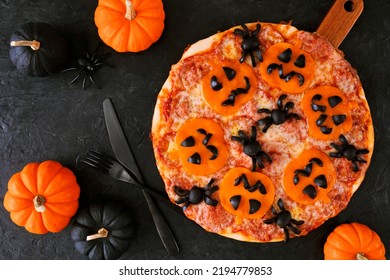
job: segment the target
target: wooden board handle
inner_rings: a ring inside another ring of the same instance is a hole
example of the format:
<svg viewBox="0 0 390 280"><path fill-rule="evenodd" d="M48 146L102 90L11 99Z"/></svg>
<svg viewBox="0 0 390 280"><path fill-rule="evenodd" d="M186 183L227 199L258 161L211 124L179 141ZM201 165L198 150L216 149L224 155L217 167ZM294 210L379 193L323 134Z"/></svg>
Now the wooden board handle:
<svg viewBox="0 0 390 280"><path fill-rule="evenodd" d="M317 30L317 33L327 38L335 48L338 48L341 43L349 32L356 21L362 12L364 5L363 0L336 0Z"/></svg>

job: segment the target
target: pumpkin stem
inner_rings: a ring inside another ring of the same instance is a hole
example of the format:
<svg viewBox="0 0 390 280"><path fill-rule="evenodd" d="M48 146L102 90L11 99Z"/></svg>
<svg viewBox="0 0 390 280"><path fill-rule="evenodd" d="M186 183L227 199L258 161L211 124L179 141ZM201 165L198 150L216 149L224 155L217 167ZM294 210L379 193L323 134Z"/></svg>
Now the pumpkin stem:
<svg viewBox="0 0 390 280"><path fill-rule="evenodd" d="M12 46L25 46L30 47L35 51L39 50L40 46L40 42L35 40L31 41L23 40L19 41L11 41L10 44Z"/></svg>
<svg viewBox="0 0 390 280"><path fill-rule="evenodd" d="M99 229L97 233L92 235L88 235L86 239L88 241L100 238L106 238L108 235L108 230L104 229L106 228L102 228L100 229Z"/></svg>
<svg viewBox="0 0 390 280"><path fill-rule="evenodd" d="M363 252L358 252L356 256L356 259L359 260L369 260L364 254Z"/></svg>
<svg viewBox="0 0 390 280"><path fill-rule="evenodd" d="M44 205L45 201L46 201L44 197L40 195L36 195L38 196L35 196L33 200L34 203L34 207L37 212L43 212L45 211L45 207Z"/></svg>
<svg viewBox="0 0 390 280"><path fill-rule="evenodd" d="M131 1L130 0L126 0L126 11L125 18L129 20L133 20L136 16L136 13L133 7L133 5Z"/></svg>

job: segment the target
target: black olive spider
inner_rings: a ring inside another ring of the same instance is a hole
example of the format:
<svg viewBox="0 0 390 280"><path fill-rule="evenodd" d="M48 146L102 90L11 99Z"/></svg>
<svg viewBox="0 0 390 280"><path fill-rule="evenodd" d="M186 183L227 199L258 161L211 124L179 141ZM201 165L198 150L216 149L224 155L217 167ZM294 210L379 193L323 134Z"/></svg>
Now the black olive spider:
<svg viewBox="0 0 390 280"><path fill-rule="evenodd" d="M294 119L299 120L300 118L297 114L293 113L289 113L289 110L293 108L294 107L294 103L290 101L291 102L287 102L283 107L283 100L287 98L287 94L283 94L278 98L277 103L277 108L272 110L266 108L262 108L258 110L258 113L266 113L270 115L270 116L261 119L257 122L259 126L265 125L264 126L261 132L265 133L271 125L279 125L290 119Z"/></svg>
<svg viewBox="0 0 390 280"><path fill-rule="evenodd" d="M177 186L173 187L175 192L180 198L175 201L178 204L186 203L182 206L183 212L187 207L191 205L195 205L200 203L203 201L208 205L212 206L216 206L219 202L209 197L220 188L217 187L219 186L213 185L215 179L211 179L207 185L203 188L197 186L193 186L190 190L186 190L182 189Z"/></svg>
<svg viewBox="0 0 390 280"><path fill-rule="evenodd" d="M107 66L113 68L113 66L103 62L106 59L112 54L108 53L98 56L97 57L96 50L92 55L88 51L85 56L78 57L76 61L77 65L63 70L62 72L66 72L76 70L80 70L79 72L73 79L70 83L71 84L75 83L79 79L81 75L84 75L83 82L83 90L87 89L86 88L86 82L88 77L90 81L94 85L100 90L100 86L97 85L94 79L93 74L102 66Z"/></svg>
<svg viewBox="0 0 390 280"><path fill-rule="evenodd" d="M273 162L271 158L267 153L262 150L261 145L256 139L257 137L257 130L255 126L251 126L251 134L249 138L242 130L238 130L238 136L233 136L232 135L231 140L236 141L240 143L244 146L243 150L245 154L252 158L252 171L255 171L257 166L260 168L264 168L263 159L264 159L270 163Z"/></svg>
<svg viewBox="0 0 390 280"><path fill-rule="evenodd" d="M259 48L260 47L260 43L258 37L258 36L260 29L260 24L256 24L256 28L255 30L251 32L246 25L243 24L241 25L243 29L236 28L233 33L243 38L243 40L241 44L242 54L242 55L239 61L242 63L246 58L249 55L251 59L252 66L255 67L256 65L255 54L260 63L263 60L261 52Z"/></svg>
<svg viewBox="0 0 390 280"><path fill-rule="evenodd" d="M359 170L357 162L358 163L367 163L367 161L359 157L359 155L366 154L370 153L368 149L358 149L354 146L350 144L349 143L345 136L341 134L339 137L339 141L341 142L341 145L340 145L333 143L329 144L338 151L336 152L331 152L330 155L331 157L338 158L344 157L348 160L352 162L352 168L353 172L357 172Z"/></svg>
<svg viewBox="0 0 390 280"><path fill-rule="evenodd" d="M283 201L279 198L277 202L277 204L280 210L280 212L276 211L276 209L272 206L271 205L271 210L273 214L275 216L269 219L262 221L266 224L270 224L274 223L284 230L284 236L285 234L284 241L286 242L290 240L289 228L294 234L299 235L302 231L296 227L301 225L305 222L301 220L296 220L292 218L290 211L286 210L284 206Z"/></svg>

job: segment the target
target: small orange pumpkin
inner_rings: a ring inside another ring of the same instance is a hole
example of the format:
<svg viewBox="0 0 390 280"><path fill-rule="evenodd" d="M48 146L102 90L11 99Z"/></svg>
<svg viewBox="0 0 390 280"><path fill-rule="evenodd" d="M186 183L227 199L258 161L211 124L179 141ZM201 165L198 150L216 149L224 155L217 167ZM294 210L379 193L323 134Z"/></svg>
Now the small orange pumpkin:
<svg viewBox="0 0 390 280"><path fill-rule="evenodd" d="M349 224L343 224L337 227L328 237L324 247L324 256L325 260L385 260L385 247L377 233L372 230L366 225L354 222Z"/></svg>
<svg viewBox="0 0 390 280"><path fill-rule="evenodd" d="M94 17L95 23L98 29L98 33L103 42L118 52L139 52L148 48L160 38L164 28L164 24L165 14L161 0L99 0Z"/></svg>
<svg viewBox="0 0 390 280"><path fill-rule="evenodd" d="M12 176L8 183L8 190L4 198L4 206L6 210L10 212L10 217L15 224L25 227L27 231L37 234L44 234L48 232L59 232L67 226L71 218L76 212L78 208L78 200L80 192L80 188L72 171L62 166L59 162L48 160L41 163L30 163L25 166L22 171L17 173Z"/></svg>

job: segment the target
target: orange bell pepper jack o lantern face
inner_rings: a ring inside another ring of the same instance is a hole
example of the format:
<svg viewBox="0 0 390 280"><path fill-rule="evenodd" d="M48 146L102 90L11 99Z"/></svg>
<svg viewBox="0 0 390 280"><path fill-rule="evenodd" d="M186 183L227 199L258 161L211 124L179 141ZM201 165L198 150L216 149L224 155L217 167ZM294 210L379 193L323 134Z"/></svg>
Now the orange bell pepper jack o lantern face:
<svg viewBox="0 0 390 280"><path fill-rule="evenodd" d="M337 139L340 134L348 132L352 127L351 109L348 102L341 91L337 88L332 86L320 86L306 91L302 101L302 109L307 117L309 129L309 135L320 140L330 140Z"/></svg>
<svg viewBox="0 0 390 280"><path fill-rule="evenodd" d="M280 89L288 93L300 93L309 87L314 77L315 63L310 54L296 46L286 43L277 43L266 50L263 56L263 61L260 65L260 71L261 75L266 82L272 86Z"/></svg>
<svg viewBox="0 0 390 280"><path fill-rule="evenodd" d="M245 63L240 64L238 61L225 60L223 61L215 61L211 62L211 71L204 77L202 89L204 98L209 107L216 112L223 115L233 115L237 113L243 105L253 98L257 87L257 80L252 67Z"/></svg>
<svg viewBox="0 0 390 280"><path fill-rule="evenodd" d="M183 167L190 175L208 175L214 173L224 166L228 157L228 150L225 144L224 136L224 132L221 126L213 120L204 118L197 118L188 121L181 126L176 135L175 139L175 143L178 150L178 156Z"/></svg>
<svg viewBox="0 0 390 280"><path fill-rule="evenodd" d="M220 201L225 210L239 218L258 219L264 216L264 215L271 207L274 200L275 192L274 186L270 178L263 174L258 172L253 172L245 168L238 167L233 169L232 169L225 175L220 184Z"/></svg>
<svg viewBox="0 0 390 280"><path fill-rule="evenodd" d="M285 168L283 178L283 186L288 196L297 202L306 205L312 204L319 200L321 200L326 203L330 203L330 199L327 194L332 190L336 180L336 172L332 162L328 156L323 152L314 148L312 148L303 152L295 159L290 162Z"/></svg>

